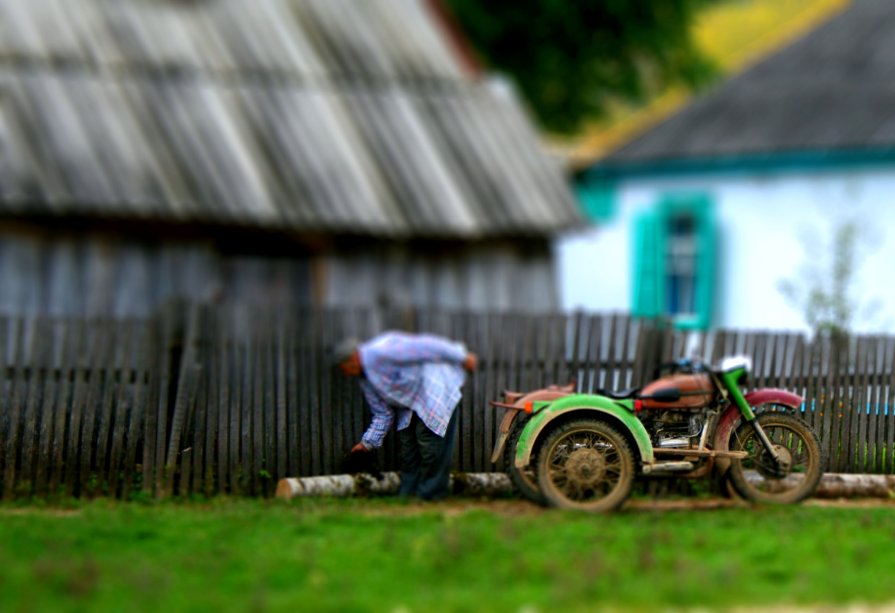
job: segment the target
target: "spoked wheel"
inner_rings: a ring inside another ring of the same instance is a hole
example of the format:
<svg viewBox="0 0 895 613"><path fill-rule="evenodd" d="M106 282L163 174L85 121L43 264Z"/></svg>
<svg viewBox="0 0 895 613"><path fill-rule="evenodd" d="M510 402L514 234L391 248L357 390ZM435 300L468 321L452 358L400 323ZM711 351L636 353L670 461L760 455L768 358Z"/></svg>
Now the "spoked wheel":
<svg viewBox="0 0 895 613"><path fill-rule="evenodd" d="M515 489L527 499L540 504L545 504L546 501L539 487L536 470L532 464L520 470L515 464L516 447L527 420L517 418L514 423L503 454L503 467Z"/></svg>
<svg viewBox="0 0 895 613"><path fill-rule="evenodd" d="M775 461L762 444L752 424L745 422L735 432L730 444L731 451L746 451L749 455L745 459L731 461L730 479L737 492L745 499L755 502L780 503L794 503L802 501L814 492L822 476L823 458L818 440L812 429L800 419L790 415L775 413L760 414L756 419L770 440L778 456L779 461Z"/></svg>
<svg viewBox="0 0 895 613"><path fill-rule="evenodd" d="M634 455L625 437L615 428L603 421L586 419L574 421L559 427L548 435L540 449L537 460L539 484L542 494L551 505L562 508L577 509L597 512L617 509L631 493L635 474L635 462Z"/></svg>

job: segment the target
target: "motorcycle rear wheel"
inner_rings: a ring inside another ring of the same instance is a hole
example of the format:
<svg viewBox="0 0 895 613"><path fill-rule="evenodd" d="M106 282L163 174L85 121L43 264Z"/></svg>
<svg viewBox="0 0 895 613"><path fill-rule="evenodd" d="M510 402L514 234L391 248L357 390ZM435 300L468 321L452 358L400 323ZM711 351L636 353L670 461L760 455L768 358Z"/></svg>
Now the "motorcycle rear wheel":
<svg viewBox="0 0 895 613"><path fill-rule="evenodd" d="M635 476L635 458L627 439L614 427L603 421L591 419L582 419L567 423L550 432L539 449L537 461L540 490L549 504L555 507L600 512L611 511L622 505L631 493Z"/></svg>
<svg viewBox="0 0 895 613"><path fill-rule="evenodd" d="M758 437L754 426L746 421L735 431L730 443L730 451L747 451L749 456L741 460L732 460L729 474L732 485L743 498L752 502L788 504L797 503L813 494L822 476L823 466L823 455L816 435L812 429L800 419L791 415L779 413L759 414L756 419L774 446L782 461L779 465L765 449Z"/></svg>

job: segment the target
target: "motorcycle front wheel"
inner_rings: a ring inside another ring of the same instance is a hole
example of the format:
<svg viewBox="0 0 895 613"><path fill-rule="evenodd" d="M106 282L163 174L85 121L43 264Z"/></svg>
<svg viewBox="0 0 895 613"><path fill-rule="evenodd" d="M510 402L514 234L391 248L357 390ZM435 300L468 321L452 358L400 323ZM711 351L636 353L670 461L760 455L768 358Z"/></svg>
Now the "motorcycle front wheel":
<svg viewBox="0 0 895 613"><path fill-rule="evenodd" d="M626 438L615 428L604 421L584 419L567 423L550 432L539 449L537 460L539 485L542 494L550 505L558 507L596 512L611 511L621 506L631 493L635 474L635 458Z"/></svg>
<svg viewBox="0 0 895 613"><path fill-rule="evenodd" d="M814 493L822 476L823 466L823 455L816 435L812 429L799 418L781 413L764 413L755 418L771 442L780 460L776 462L762 444L752 423L745 422L736 430L730 443L730 451L747 451L748 457L732 461L729 473L731 482L738 493L745 499L753 502L790 504L800 502Z"/></svg>

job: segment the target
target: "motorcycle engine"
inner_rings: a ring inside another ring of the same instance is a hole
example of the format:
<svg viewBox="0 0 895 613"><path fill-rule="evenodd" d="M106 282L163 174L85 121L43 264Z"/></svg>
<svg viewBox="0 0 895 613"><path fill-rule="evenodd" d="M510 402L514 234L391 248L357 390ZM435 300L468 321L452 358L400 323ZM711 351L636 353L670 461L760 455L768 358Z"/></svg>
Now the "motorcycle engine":
<svg viewBox="0 0 895 613"><path fill-rule="evenodd" d="M654 413L649 421L644 420L644 425L651 434L653 445L660 448L698 448L699 438L706 423L707 411L679 410L667 410Z"/></svg>

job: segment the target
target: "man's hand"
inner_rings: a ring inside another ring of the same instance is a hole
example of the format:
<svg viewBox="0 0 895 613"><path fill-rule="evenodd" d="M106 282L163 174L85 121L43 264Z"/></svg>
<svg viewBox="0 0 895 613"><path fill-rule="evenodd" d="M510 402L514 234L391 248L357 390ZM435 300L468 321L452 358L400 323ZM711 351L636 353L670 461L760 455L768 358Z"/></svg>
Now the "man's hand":
<svg viewBox="0 0 895 613"><path fill-rule="evenodd" d="M377 455L372 448L367 447L364 443L360 442L355 445L347 452L342 457L339 467L340 472L347 474L355 474L366 473L378 480L384 479L380 469Z"/></svg>
<svg viewBox="0 0 895 613"><path fill-rule="evenodd" d="M462 364L464 369L469 372L473 372L477 369L478 363L478 357L475 353L469 352L466 356Z"/></svg>

